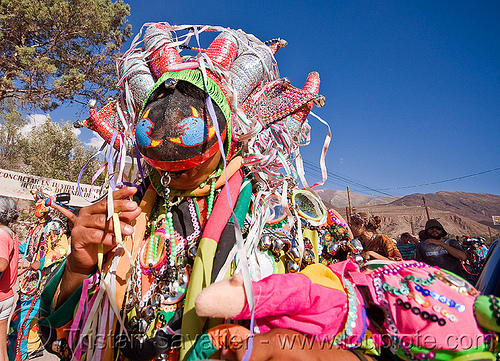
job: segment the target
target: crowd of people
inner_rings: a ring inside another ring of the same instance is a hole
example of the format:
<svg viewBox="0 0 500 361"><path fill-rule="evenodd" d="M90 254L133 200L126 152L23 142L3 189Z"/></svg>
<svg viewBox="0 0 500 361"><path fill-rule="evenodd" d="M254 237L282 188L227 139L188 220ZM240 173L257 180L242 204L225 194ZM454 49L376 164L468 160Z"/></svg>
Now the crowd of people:
<svg viewBox="0 0 500 361"><path fill-rule="evenodd" d="M473 284L475 283L484 265L488 251L488 247L485 243L485 238L480 236L472 238L467 235L463 235L461 240L447 237L447 233L441 223L435 219L431 219L427 221L424 229L420 231L418 237L414 236L408 232L402 233L397 241L397 246L404 260L413 260L422 261L450 271L462 277Z"/></svg>
<svg viewBox="0 0 500 361"><path fill-rule="evenodd" d="M43 351L35 317L40 305L39 299L44 287L66 258L68 249L67 228L56 214L55 209L59 210L72 226L77 220L77 216L66 208L53 202L51 198L37 200L35 207L35 215L37 220L32 226L25 240L19 244L18 238L12 227L18 216L14 200L7 197L0 197L0 269L3 273L0 282L0 335L4 340L0 345L0 360L24 360L42 355ZM363 248L359 252L363 258L362 263L369 261L420 261L431 266L436 266L460 276L472 283L481 269L488 251L483 238L472 238L463 235L463 242L450 238L441 223L435 219L428 220L417 238L408 232L402 233L397 241L388 236L379 233L382 218L365 212L360 212L352 215L346 225L348 231L351 243L359 242ZM19 297L14 297L14 290L19 278ZM6 328L11 317L10 331ZM13 306L17 298L17 307ZM345 259L351 257L344 254ZM468 266L473 264L474 268Z"/></svg>

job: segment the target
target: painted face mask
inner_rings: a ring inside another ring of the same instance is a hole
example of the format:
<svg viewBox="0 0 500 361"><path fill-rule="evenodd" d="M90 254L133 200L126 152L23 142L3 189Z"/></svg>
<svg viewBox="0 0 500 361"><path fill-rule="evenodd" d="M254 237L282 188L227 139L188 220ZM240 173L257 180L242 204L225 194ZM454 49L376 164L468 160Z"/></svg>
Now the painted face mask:
<svg viewBox="0 0 500 361"><path fill-rule="evenodd" d="M213 119L207 107L206 100L207 94L195 85L183 80L179 81L169 78L164 82L160 82L157 87L150 95L141 117L137 124L135 134L138 147L146 162L154 168L170 172L184 170L199 165L214 155L219 149L218 140L216 134L214 120L217 124L223 141L226 137L227 123L225 117L215 102L213 102L215 119Z"/></svg>
<svg viewBox="0 0 500 361"><path fill-rule="evenodd" d="M37 218L41 218L48 214L48 209L45 205L44 200L38 200L35 205L35 215Z"/></svg>

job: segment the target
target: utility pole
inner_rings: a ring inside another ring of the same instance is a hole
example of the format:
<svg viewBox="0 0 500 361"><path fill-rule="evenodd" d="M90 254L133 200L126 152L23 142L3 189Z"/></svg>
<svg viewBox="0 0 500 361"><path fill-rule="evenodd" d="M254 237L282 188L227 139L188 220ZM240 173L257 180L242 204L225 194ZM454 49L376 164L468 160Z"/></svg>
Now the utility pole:
<svg viewBox="0 0 500 361"><path fill-rule="evenodd" d="M425 198L423 195L422 198L424 205L427 217L427 220L431 219L430 218L428 207L427 207Z"/></svg>
<svg viewBox="0 0 500 361"><path fill-rule="evenodd" d="M347 186L347 190L348 204L348 220L349 222L352 214L352 210L350 194L349 186Z"/></svg>

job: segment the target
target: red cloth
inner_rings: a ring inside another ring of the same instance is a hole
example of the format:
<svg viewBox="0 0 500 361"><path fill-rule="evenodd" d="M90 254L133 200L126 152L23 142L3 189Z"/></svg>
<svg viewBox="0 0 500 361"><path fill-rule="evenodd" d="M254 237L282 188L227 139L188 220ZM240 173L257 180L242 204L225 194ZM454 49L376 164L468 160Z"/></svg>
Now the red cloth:
<svg viewBox="0 0 500 361"><path fill-rule="evenodd" d="M0 228L0 258L6 259L9 263L8 267L2 274L0 280L0 302L14 295L13 288L17 280L18 274L18 238L16 234L13 240L6 230Z"/></svg>

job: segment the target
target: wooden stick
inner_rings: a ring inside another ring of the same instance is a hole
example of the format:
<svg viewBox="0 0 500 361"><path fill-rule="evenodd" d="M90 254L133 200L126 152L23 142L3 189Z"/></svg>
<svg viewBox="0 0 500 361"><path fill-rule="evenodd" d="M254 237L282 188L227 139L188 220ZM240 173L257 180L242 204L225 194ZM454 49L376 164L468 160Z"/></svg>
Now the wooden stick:
<svg viewBox="0 0 500 361"><path fill-rule="evenodd" d="M427 205L426 206L426 201L424 196L422 196L422 198L424 205L426 213L427 219L428 221L430 218L429 211Z"/></svg>
<svg viewBox="0 0 500 361"><path fill-rule="evenodd" d="M347 192L348 202L349 215L348 217L350 221L350 219L352 214L352 210L350 194L349 186L347 186Z"/></svg>

